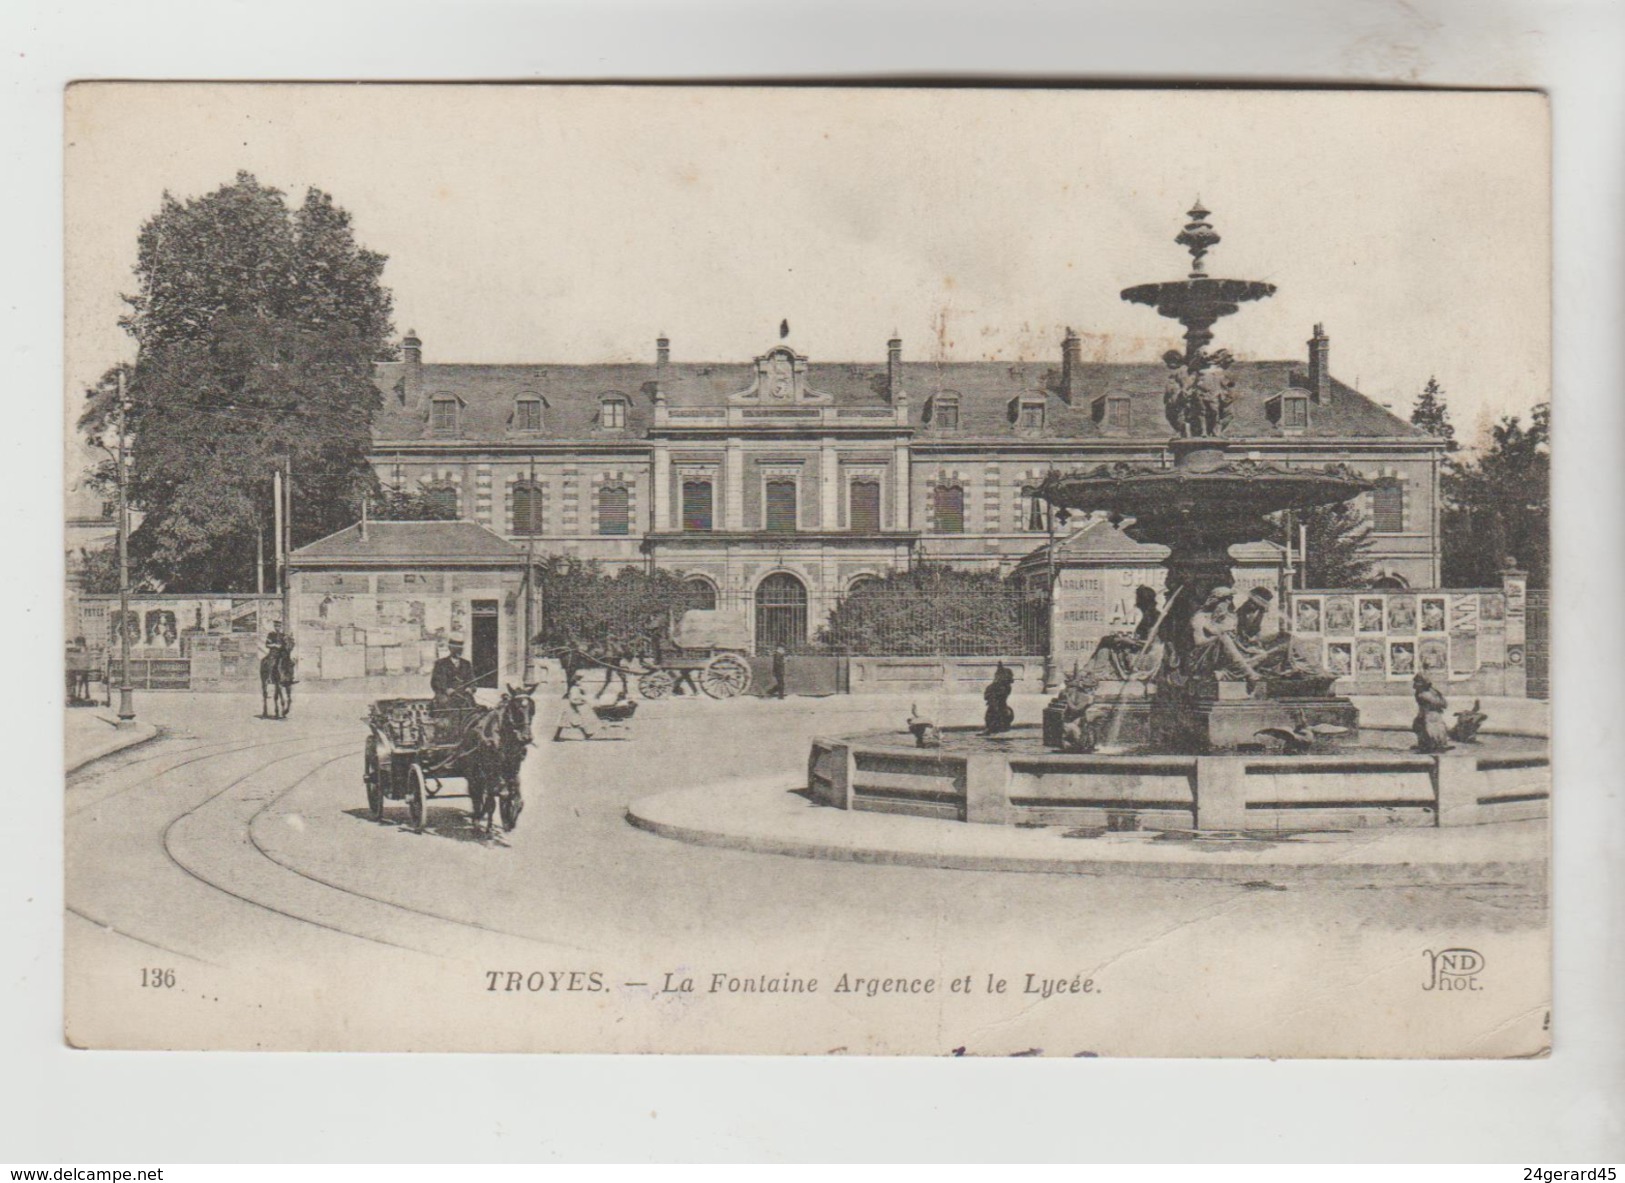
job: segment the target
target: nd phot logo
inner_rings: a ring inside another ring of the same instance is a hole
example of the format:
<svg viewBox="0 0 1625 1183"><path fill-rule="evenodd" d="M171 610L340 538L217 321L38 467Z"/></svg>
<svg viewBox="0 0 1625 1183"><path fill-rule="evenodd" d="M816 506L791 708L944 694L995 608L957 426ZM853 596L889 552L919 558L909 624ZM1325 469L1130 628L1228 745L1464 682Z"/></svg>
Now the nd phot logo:
<svg viewBox="0 0 1625 1183"><path fill-rule="evenodd" d="M1424 986L1424 990L1449 992L1456 991L1477 991L1481 989L1477 977L1484 970L1485 958L1478 951L1467 948L1451 948L1440 951L1426 950L1424 954L1429 964L1429 979Z"/></svg>

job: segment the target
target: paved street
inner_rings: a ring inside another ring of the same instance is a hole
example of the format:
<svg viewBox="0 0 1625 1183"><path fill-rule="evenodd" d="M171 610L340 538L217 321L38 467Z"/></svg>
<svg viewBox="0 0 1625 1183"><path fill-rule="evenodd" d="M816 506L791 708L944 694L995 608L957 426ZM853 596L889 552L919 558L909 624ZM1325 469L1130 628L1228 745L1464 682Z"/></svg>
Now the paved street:
<svg viewBox="0 0 1625 1183"><path fill-rule="evenodd" d="M656 991L669 971L699 975L702 992L712 973L880 972L926 960L943 973L1048 971L1112 982L1129 1012L1181 998L1209 965L1236 973L1235 949L1258 948L1260 982L1292 981L1293 1024L1322 1030L1348 1008L1350 975L1369 978L1376 963L1413 989L1425 949L1465 943L1518 959L1544 956L1541 895L1526 885L1491 884L1454 888L1299 887L870 866L694 847L636 830L624 821L627 803L664 790L782 771L787 790L803 778L809 736L873 728L906 714L907 704L884 699L669 701L644 705L630 742L540 744L525 768L527 808L516 833L493 843L472 833L463 799L433 803L426 833L411 832L403 803L391 805L384 825L368 817L361 781L364 700L336 694L307 694L287 722L257 720L258 701L245 696L146 694L139 709L165 731L159 739L93 765L71 778L66 796L68 935L70 970L70 1031L87 1040L143 1041L125 1025L77 1021L129 996L124 976L142 966L179 966L186 981L216 984L221 1023L268 1003L243 981L276 982L276 991L351 991L361 975L381 990L433 998L443 975L478 993L481 973L502 969L591 970ZM297 1018L270 1025L255 1046L336 1036L332 1011L298 1007ZM177 1003L134 994L156 1043L185 1038ZM1170 1023L1147 1050L1179 1050L1183 1024ZM423 1031L451 1029L430 1004L420 1017ZM556 700L545 700L536 733L545 742ZM1214 1032L1216 1051L1247 1031ZM967 698L954 706L969 719L980 704ZM990 1050L1018 1050L989 1032ZM374 1036L345 1027L364 1046ZM1506 1007L1506 996L1472 1001ZM571 1045L543 1034L541 1046Z"/></svg>

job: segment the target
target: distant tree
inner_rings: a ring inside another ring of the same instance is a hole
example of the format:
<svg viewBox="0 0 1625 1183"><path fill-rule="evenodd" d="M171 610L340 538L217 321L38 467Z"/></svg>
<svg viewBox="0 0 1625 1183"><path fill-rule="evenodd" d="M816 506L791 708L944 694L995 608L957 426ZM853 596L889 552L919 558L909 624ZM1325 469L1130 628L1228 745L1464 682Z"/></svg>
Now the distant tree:
<svg viewBox="0 0 1625 1183"><path fill-rule="evenodd" d="M1431 435L1445 439L1447 452L1457 452L1459 446L1444 398L1444 392L1435 377L1430 377L1422 391L1418 395L1410 416L1410 423Z"/></svg>
<svg viewBox="0 0 1625 1183"><path fill-rule="evenodd" d="M455 508L426 494L394 489L384 489L371 503L369 509L370 516L379 520L413 521L455 520L458 516Z"/></svg>
<svg viewBox="0 0 1625 1183"><path fill-rule="evenodd" d="M1323 588L1364 587L1370 584L1373 572L1369 553L1371 546L1371 526L1361 515L1352 501L1300 511L1296 516L1296 525L1307 526L1307 548L1304 561L1306 586Z"/></svg>
<svg viewBox="0 0 1625 1183"><path fill-rule="evenodd" d="M1353 501L1295 511L1291 518L1294 548L1298 546L1297 528L1307 526L1307 552L1301 568L1303 586L1309 588L1357 588L1369 586L1373 576L1373 566L1369 556L1371 541L1371 526L1361 515ZM1272 518L1278 529L1285 529L1287 515L1281 514Z"/></svg>
<svg viewBox="0 0 1625 1183"><path fill-rule="evenodd" d="M372 381L372 362L389 355L391 297L380 281L385 257L357 246L346 213L326 194L311 188L298 209L289 210L282 192L240 172L233 183L184 203L165 193L160 210L143 226L138 243L137 288L121 324L137 341L137 359L129 374L130 498L145 514L130 540L132 575L176 591L242 591L254 586L256 542L269 534L271 474L285 460L291 467L293 545L301 545L355 521L361 497L377 488L367 458L372 416L381 401ZM116 369L90 390L80 426L90 439L100 440L116 415Z"/></svg>
<svg viewBox="0 0 1625 1183"><path fill-rule="evenodd" d="M1534 407L1527 428L1519 416L1505 416L1492 428L1490 447L1472 463L1457 463L1444 475L1443 574L1447 587L1495 587L1506 564L1513 560L1529 572L1531 586L1550 586L1550 404Z"/></svg>

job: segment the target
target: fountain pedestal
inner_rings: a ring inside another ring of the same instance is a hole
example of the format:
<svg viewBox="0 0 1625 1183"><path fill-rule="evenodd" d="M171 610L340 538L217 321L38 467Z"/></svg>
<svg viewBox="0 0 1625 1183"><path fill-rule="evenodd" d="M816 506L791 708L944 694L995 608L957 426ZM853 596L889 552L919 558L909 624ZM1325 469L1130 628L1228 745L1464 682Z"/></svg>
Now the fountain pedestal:
<svg viewBox="0 0 1625 1183"><path fill-rule="evenodd" d="M1260 746L1259 732L1269 729L1295 731L1322 723L1346 729L1348 739L1356 738L1359 725L1359 711L1349 699L1335 695L1317 698L1188 700L1177 704L1149 704L1145 707L1147 740L1159 750L1206 752L1220 752Z"/></svg>

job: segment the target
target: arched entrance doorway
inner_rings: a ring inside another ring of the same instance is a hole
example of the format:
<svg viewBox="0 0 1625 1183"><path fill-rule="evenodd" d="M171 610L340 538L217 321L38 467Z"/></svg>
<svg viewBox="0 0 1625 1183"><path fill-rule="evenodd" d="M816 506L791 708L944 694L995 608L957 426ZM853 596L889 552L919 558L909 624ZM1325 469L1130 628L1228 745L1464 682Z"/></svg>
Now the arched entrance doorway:
<svg viewBox="0 0 1625 1183"><path fill-rule="evenodd" d="M755 650L758 655L769 655L781 644L791 653L804 646L807 635L807 593L804 584L794 575L782 571L768 576L758 586L755 593Z"/></svg>

